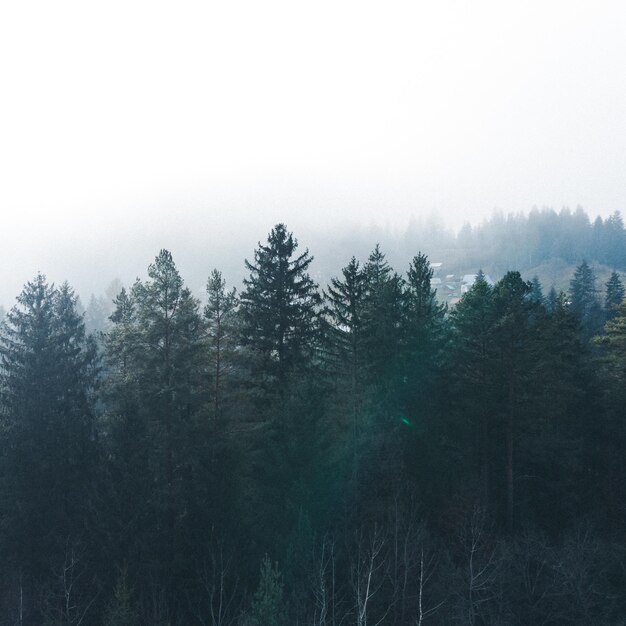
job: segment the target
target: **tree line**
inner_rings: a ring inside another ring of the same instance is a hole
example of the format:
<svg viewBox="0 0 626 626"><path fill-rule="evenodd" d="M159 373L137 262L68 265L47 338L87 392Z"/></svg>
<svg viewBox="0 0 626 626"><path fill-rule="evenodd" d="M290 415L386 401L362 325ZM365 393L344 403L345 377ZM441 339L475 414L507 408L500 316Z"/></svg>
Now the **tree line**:
<svg viewBox="0 0 626 626"><path fill-rule="evenodd" d="M558 212L551 209L534 209L526 215L496 213L492 218L481 225L472 228L469 224L465 224L457 236L454 246L461 254L461 259L473 261L474 265L494 265L498 268L511 268L524 269L534 267L553 258L559 258L571 264L578 264L583 260L603 264L615 269L626 269L626 233L621 213L617 210L607 218L596 217L592 222L583 208L579 207L574 211L564 208Z"/></svg>
<svg viewBox="0 0 626 626"><path fill-rule="evenodd" d="M25 285L0 332L0 616L3 624L194 624L264 626L287 624L618 624L626 609L624 562L626 318L623 283L615 272L600 295L590 264L579 264L568 293L544 292L538 280L526 282L513 270L491 287L480 271L473 285L452 310L438 302L427 256L418 252L403 275L393 269L378 245L363 263L354 257L322 290L309 274L313 258L280 223L245 264L248 275L240 293L229 287L217 269L209 275L204 306L186 287L169 252L161 250L143 279L118 292L106 331L90 336L70 285L53 286L41 274Z"/></svg>

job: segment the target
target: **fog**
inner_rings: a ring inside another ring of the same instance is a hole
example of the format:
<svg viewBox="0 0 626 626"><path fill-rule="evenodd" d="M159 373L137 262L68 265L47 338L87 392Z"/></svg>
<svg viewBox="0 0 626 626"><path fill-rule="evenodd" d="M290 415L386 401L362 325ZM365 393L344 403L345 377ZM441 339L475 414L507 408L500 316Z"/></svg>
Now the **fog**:
<svg viewBox="0 0 626 626"><path fill-rule="evenodd" d="M533 206L582 206L592 215L624 210L623 157L626 147L626 42L626 9L621 2L430 2L206 3L110 2L96 7L86 3L6 3L0 10L0 178L1 239L0 302L9 305L24 283L40 269L53 281L69 280L86 300L91 292L102 293L113 277L131 283L163 246L172 251L183 276L193 276L193 289L200 289L200 276L219 266L236 281L256 244L277 221L284 221L315 254L314 243L360 226L403 230L411 220L434 216L452 228L487 218L493 210L528 211Z"/></svg>

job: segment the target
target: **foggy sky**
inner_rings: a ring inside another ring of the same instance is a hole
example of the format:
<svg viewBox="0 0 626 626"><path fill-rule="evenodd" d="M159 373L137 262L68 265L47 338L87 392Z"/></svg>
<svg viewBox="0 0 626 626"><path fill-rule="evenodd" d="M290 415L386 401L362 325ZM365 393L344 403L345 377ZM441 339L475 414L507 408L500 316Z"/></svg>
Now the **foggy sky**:
<svg viewBox="0 0 626 626"><path fill-rule="evenodd" d="M126 282L141 274L162 246L171 249L183 272L194 263L215 267L226 250L241 246L241 263L274 223L284 220L305 244L307 235L369 222L402 230L413 216L437 215L453 227L487 217L493 210L528 211L534 206L583 206L592 216L625 209L624 156L626 149L626 6L621 2L531 1L291 2L125 2L4 2L0 11L0 193L1 224L0 303L11 304L23 284L40 269L56 282L67 279L86 297L117 277Z"/></svg>

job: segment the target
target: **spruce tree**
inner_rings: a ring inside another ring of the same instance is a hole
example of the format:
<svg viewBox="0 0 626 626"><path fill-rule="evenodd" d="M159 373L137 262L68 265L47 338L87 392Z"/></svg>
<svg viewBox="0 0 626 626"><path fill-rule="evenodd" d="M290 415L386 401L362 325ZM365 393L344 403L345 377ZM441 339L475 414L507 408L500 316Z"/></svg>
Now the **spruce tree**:
<svg viewBox="0 0 626 626"><path fill-rule="evenodd" d="M287 622L287 617L286 604L284 598L284 586L277 562L273 565L266 554L261 564L259 585L253 597L252 606L252 616L255 626L284 626Z"/></svg>
<svg viewBox="0 0 626 626"><path fill-rule="evenodd" d="M544 305L545 299L543 293L542 287L538 277L534 275L531 281L531 285L530 298L539 303Z"/></svg>
<svg viewBox="0 0 626 626"><path fill-rule="evenodd" d="M403 323L405 331L405 344L408 351L415 358L416 353L427 354L431 348L431 344L440 328L445 310L445 306L438 303L436 297L436 290L432 289L431 284L433 272L426 255L420 253L411 261L404 286L404 316Z"/></svg>
<svg viewBox="0 0 626 626"><path fill-rule="evenodd" d="M120 498L119 507L133 497L127 509L122 508L121 518L128 520L123 533L130 553L119 556L150 570L145 576L153 576L170 589L172 602L177 602L172 589L183 580L184 568L193 567L191 555L180 547L200 528L210 523L211 509L205 504L205 480L198 479L198 468L203 457L208 456L209 440L200 427L202 410L206 405L206 381L203 375L204 339L199 303L185 286L170 253L163 249L148 268L148 281L137 280L129 295L122 291L117 301L117 308L111 318L113 324L108 336L109 357L115 392L108 395L108 414L113 422L108 426L113 435L110 444L115 473L122 472L124 467L136 469L127 486L117 489ZM148 545L153 560L136 557L136 552ZM124 448L131 444L133 434L137 437L136 450ZM197 517L200 511L204 512L201 520Z"/></svg>
<svg viewBox="0 0 626 626"><path fill-rule="evenodd" d="M204 316L207 326L210 356L210 367L212 379L212 416L214 420L219 420L222 413L222 399L224 391L224 386L228 382L224 380L232 366L236 326L236 311L238 303L236 289L226 290L226 283L219 271L214 269L207 282L207 291L208 301L204 309Z"/></svg>
<svg viewBox="0 0 626 626"><path fill-rule="evenodd" d="M479 271L472 286L452 311L450 316L451 328L451 342L446 358L446 367L449 372L451 389L450 408L443 423L440 438L449 440L453 443L448 454L453 454L453 467L457 468L456 483L477 475L483 502L491 501L495 475L493 457L497 436L495 429L495 416L497 412L499 391L495 375L497 367L497 353L492 330L496 321L493 288L486 282L483 272Z"/></svg>
<svg viewBox="0 0 626 626"><path fill-rule="evenodd" d="M386 395L390 390L389 386L397 374L401 356L403 308L403 280L389 265L379 246L376 245L364 267L365 285L363 320L363 330L365 365L369 380L386 389Z"/></svg>
<svg viewBox="0 0 626 626"><path fill-rule="evenodd" d="M560 296L563 292L558 293L553 284L550 289L546 298L545 303L546 310L549 312L553 312L556 310Z"/></svg>
<svg viewBox="0 0 626 626"><path fill-rule="evenodd" d="M619 274L614 270L606 284L605 309L605 314L607 319L610 319L616 315L617 308L624 300L626 293Z"/></svg>
<svg viewBox="0 0 626 626"><path fill-rule="evenodd" d="M437 302L435 289L431 286L433 271L425 254L419 253L411 261L404 286L403 301L401 369L398 373L397 395L402 402L397 419L404 431L402 438L404 465L407 479L420 480L427 467L427 461L433 453L433 446L425 443L433 437L437 420L436 413L437 399L434 392L441 368L441 354L445 339L444 324L445 305Z"/></svg>
<svg viewBox="0 0 626 626"><path fill-rule="evenodd" d="M260 359L260 369L257 373L268 388L274 391L282 387L291 373L306 367L307 361L311 359L317 333L317 310L321 300L316 284L307 272L313 258L307 250L297 256L298 242L283 224L277 224L270 232L266 245L260 244L254 253L254 262L245 261L250 274L244 281L245 288L240 300L242 342Z"/></svg>
<svg viewBox="0 0 626 626"><path fill-rule="evenodd" d="M40 274L26 284L15 305L8 315L0 337L2 408L0 485L4 533L3 546L5 557L16 573L22 572L27 592L52 568L63 562L68 542L88 542L94 519L94 503L98 489L97 476L98 451L94 406L94 395L97 379L97 357L94 343L86 334L82 316L77 313L77 298L67 283L56 289Z"/></svg>
<svg viewBox="0 0 626 626"><path fill-rule="evenodd" d="M102 391L102 398L105 408L103 421L108 462L107 467L110 478L110 491L107 512L108 538L110 542L109 551L114 561L120 563L125 560L139 564L141 551L152 526L145 522L154 518L152 495L154 482L150 466L150 459L154 443L150 435L151 429L143 407L144 403L142 385L143 346L137 318L137 305L132 288L129 292L123 287L113 302L115 308L109 319L110 327L104 338L105 354L104 362L106 374Z"/></svg>
<svg viewBox="0 0 626 626"><path fill-rule="evenodd" d="M345 415L345 420L332 419L329 428L335 432L333 445L340 441L345 441L344 453L352 458L352 477L355 485L358 481L360 446L362 424L362 408L365 392L363 388L363 321L365 289L365 276L356 258L352 257L349 263L342 270L342 279L332 278L326 292L326 313L330 328L328 339L330 346L329 350L336 358L331 367L334 375L336 412ZM346 425L341 429L342 424Z"/></svg>
<svg viewBox="0 0 626 626"><path fill-rule="evenodd" d="M532 289L531 284L522 280L519 272L508 272L494 287L494 304L495 322L493 328L494 342L499 362L497 373L498 386L503 392L500 401L500 419L505 442L504 468L506 497L506 526L509 532L513 532L516 522L515 471L517 462L516 443L521 426L525 419L524 411L528 386L528 373L533 359L530 349L534 330L532 325L538 303L528 297Z"/></svg>
<svg viewBox="0 0 626 626"><path fill-rule="evenodd" d="M518 464L529 478L518 482L518 500L520 512L527 523L536 524L557 533L575 513L581 514L592 499L579 497L588 474L589 465L584 457L584 429L590 425L588 415L598 413L599 407L593 405L594 395L591 383L592 378L590 370L591 361L588 349L581 341L577 319L567 305L567 296L562 292L556 297L553 310L538 311L536 328L531 329L524 350L530 352L530 360L526 366L525 418L518 431Z"/></svg>
<svg viewBox="0 0 626 626"><path fill-rule="evenodd" d="M332 330L331 335L340 362L348 362L351 375L356 381L359 369L362 345L362 320L364 303L365 277L356 258L352 257L347 266L342 269L342 279L332 278L331 283L326 289L327 311Z"/></svg>
<svg viewBox="0 0 626 626"><path fill-rule="evenodd" d="M599 331L602 323L602 313L600 305L598 301L595 283L595 275L592 269L586 261L583 261L576 269L574 276L570 283L570 289L569 293L571 309L578 319L581 326L581 332L583 339L587 341Z"/></svg>

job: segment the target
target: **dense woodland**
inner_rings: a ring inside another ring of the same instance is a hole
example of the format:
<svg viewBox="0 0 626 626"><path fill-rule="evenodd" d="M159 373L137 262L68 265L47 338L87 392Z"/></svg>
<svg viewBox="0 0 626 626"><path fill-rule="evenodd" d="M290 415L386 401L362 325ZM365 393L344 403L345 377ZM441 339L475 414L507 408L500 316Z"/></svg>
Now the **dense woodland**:
<svg viewBox="0 0 626 626"><path fill-rule="evenodd" d="M543 250L540 229L533 255L571 255L578 265L566 294L509 271L492 287L481 276L453 309L437 302L428 256L418 253L401 273L393 269L379 245L363 259L347 258L344 269L324 286L313 281L312 258L282 223L275 226L247 262L243 289L231 289L217 269L210 273L203 303L186 287L169 252L161 250L142 280L116 294L113 313L102 332L88 334L75 294L67 284L53 286L40 274L24 286L1 331L0 624L206 625L273 626L287 625L466 624L621 624L626 611L626 307L621 279L615 271L606 285L595 283L594 262L625 268L624 228L619 215L592 225L577 213L554 217L545 211L524 218L527 231L543 220L559 232ZM478 255L489 228L459 234ZM549 248L562 239L562 253ZM512 256L517 247L501 241Z"/></svg>

